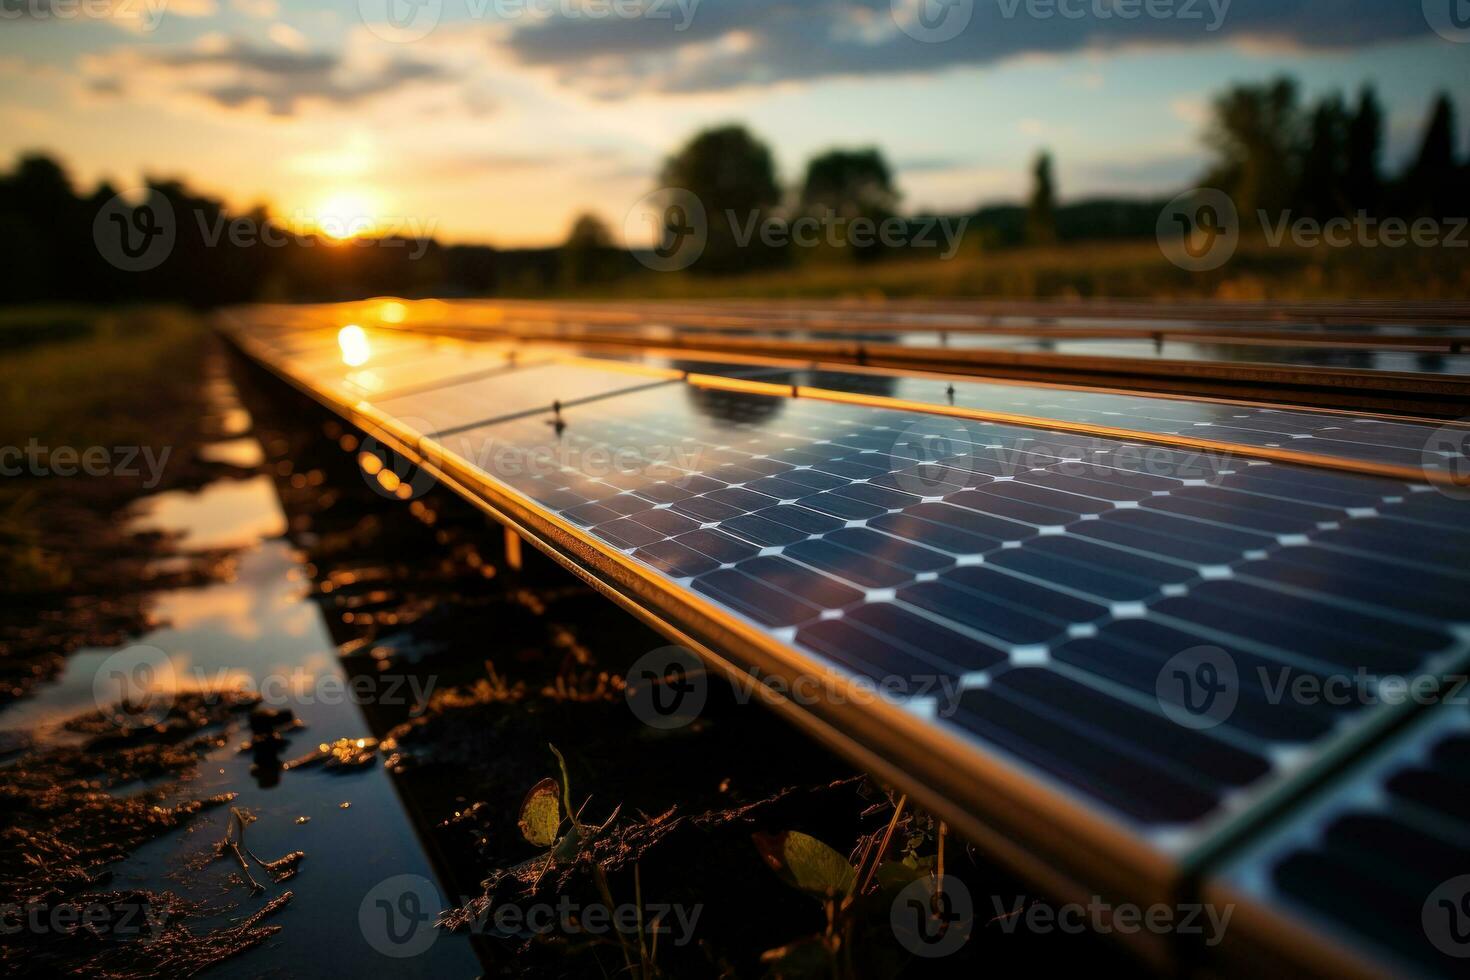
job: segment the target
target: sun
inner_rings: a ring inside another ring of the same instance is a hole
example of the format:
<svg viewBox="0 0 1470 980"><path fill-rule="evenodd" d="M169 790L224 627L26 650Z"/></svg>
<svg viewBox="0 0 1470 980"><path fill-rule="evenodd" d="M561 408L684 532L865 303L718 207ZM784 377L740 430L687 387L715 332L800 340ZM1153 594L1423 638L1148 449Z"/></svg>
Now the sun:
<svg viewBox="0 0 1470 980"><path fill-rule="evenodd" d="M311 209L311 221L318 231L332 239L341 241L372 234L380 224L380 202L369 192L358 190L337 190L325 197Z"/></svg>

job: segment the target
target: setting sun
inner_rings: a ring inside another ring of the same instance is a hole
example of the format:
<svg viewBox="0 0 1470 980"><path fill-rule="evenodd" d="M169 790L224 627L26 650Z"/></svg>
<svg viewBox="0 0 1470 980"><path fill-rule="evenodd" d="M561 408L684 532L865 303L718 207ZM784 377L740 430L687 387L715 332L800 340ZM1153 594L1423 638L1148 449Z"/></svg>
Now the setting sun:
<svg viewBox="0 0 1470 980"><path fill-rule="evenodd" d="M367 192L356 190L334 191L309 210L309 221L314 228L330 238L341 241L369 235L376 231L380 223L381 202Z"/></svg>

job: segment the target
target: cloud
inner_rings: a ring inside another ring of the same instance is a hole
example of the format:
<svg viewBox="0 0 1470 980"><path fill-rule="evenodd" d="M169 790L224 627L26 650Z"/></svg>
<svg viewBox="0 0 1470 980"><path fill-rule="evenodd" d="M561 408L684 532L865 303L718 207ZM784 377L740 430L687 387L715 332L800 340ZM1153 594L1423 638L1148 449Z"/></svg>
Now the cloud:
<svg viewBox="0 0 1470 980"><path fill-rule="evenodd" d="M546 68L566 84L602 98L617 99L647 92L692 93L836 76L926 72L946 68L987 65L1027 56L1106 51L1138 46L1187 46L1227 42L1299 50L1349 48L1428 35L1418 3L1351 0L1159 0L1181 16L1123 18L1118 11L1151 9L1151 4L1109 0L973 0L973 15L959 35L940 43L925 43L904 32L901 20L912 30L921 4L942 12L944 0L759 0L695 3L670 1L647 4L648 17L617 19L559 16L514 21L495 44L523 66Z"/></svg>
<svg viewBox="0 0 1470 980"><path fill-rule="evenodd" d="M217 0L93 0L89 3L70 0L0 0L0 20L10 25L27 24L75 24L102 21L134 34L152 33L167 16L190 18L211 17L218 12Z"/></svg>
<svg viewBox="0 0 1470 980"><path fill-rule="evenodd" d="M140 46L119 49L87 58L82 62L91 91L128 93L139 91L181 93L225 109L261 108L275 116L293 116L310 104L349 108L421 83L451 79L451 72L431 64L399 58L387 59L350 58L340 53L280 47L260 47L246 41L210 35L187 47L163 48Z"/></svg>

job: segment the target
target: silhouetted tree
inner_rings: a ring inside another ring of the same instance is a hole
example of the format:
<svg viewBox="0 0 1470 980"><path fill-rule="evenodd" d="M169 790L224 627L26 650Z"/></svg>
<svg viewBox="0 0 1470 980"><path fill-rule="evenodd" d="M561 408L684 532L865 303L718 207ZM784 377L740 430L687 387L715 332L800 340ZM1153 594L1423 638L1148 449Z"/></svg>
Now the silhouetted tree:
<svg viewBox="0 0 1470 980"><path fill-rule="evenodd" d="M1296 83L1288 77L1282 77L1262 85L1238 85L1214 100L1214 116L1205 138L1218 157L1206 183L1229 193L1243 216L1262 209L1275 213L1290 207L1292 194L1298 185L1296 176L1302 130Z"/></svg>
<svg viewBox="0 0 1470 980"><path fill-rule="evenodd" d="M1043 152L1036 159L1033 166L1033 184L1027 207L1026 236L1029 244L1050 244L1056 241L1056 197L1052 159L1049 153Z"/></svg>
<svg viewBox="0 0 1470 980"><path fill-rule="evenodd" d="M1357 108L1348 128L1347 164L1344 184L1350 211L1363 210L1376 215L1382 203L1382 175L1380 163L1382 144L1383 112L1375 91L1370 84L1361 90Z"/></svg>
<svg viewBox="0 0 1470 980"><path fill-rule="evenodd" d="M561 251L563 282L573 285L581 285L609 278L616 272L618 266L612 235L600 217L585 212L576 218Z"/></svg>
<svg viewBox="0 0 1470 980"><path fill-rule="evenodd" d="M856 219L866 219L876 225L895 216L900 196L893 185L891 170L879 149L869 148L860 150L835 149L815 157L809 162L798 205L802 213L820 218L830 216L850 222ZM873 260L883 253L881 243L875 242L854 249L855 256L862 260Z"/></svg>
<svg viewBox="0 0 1470 980"><path fill-rule="evenodd" d="M1455 207L1459 194L1455 139L1455 110L1447 94L1441 92L1436 99L1426 126L1418 154L1405 175L1401 196L1407 214L1446 217Z"/></svg>
<svg viewBox="0 0 1470 980"><path fill-rule="evenodd" d="M1349 153L1349 132L1351 121L1341 95L1334 94L1323 99L1313 109L1310 118L1307 141L1299 171L1298 205L1304 214L1324 220L1346 213L1348 209L1347 177Z"/></svg>
<svg viewBox="0 0 1470 980"><path fill-rule="evenodd" d="M697 272L728 273L769 265L778 260L780 252L761 246L758 229L781 200L771 150L742 126L732 125L704 131L693 138L684 148L666 161L659 179L663 187L683 189L697 196L707 215L708 235L703 255L692 268ZM747 228L756 232L743 246L736 234L743 234Z"/></svg>

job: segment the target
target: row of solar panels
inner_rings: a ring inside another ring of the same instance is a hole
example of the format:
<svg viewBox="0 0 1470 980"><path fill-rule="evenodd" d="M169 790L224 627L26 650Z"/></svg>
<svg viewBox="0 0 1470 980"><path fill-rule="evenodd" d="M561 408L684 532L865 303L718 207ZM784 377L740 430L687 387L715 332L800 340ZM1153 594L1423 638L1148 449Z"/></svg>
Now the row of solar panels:
<svg viewBox="0 0 1470 980"><path fill-rule="evenodd" d="M1052 381L1062 377L1093 385L1108 383L1193 394L1246 396L1290 387L1290 399L1340 407L1459 415L1470 396L1470 353L1463 352L1460 326L1382 324L1365 326L1366 336L1352 336L1306 324L1174 322L998 317L981 326L977 317L936 317L931 314L860 314L818 309L764 317L714 312L705 307L598 309L575 305L542 307L524 303L364 303L353 312L374 321L391 304L393 323L442 333L581 343L611 349L645 350L651 346L729 355L769 355L915 370L943 370ZM276 314L303 327L319 315L340 315L342 311L281 307Z"/></svg>
<svg viewBox="0 0 1470 980"><path fill-rule="evenodd" d="M799 706L796 719L876 771L909 785L973 836L1059 887L1149 904L1196 889L1247 908L1250 926L1217 957L1259 942L1300 954L1303 935L1325 963L1343 941L1377 962L1438 972L1447 965L1426 927L1403 931L1440 883L1420 879L1462 865L1465 813L1423 789L1444 769L1463 782L1470 773L1453 749L1424 748L1418 730L1464 723L1464 707L1383 695L1383 677L1429 686L1448 683L1470 658L1466 428L1417 420L997 382L960 381L773 362L632 354L588 357L551 344L472 343L343 323L349 309L313 311L283 327L279 310L240 311L226 324L250 355L486 505L603 589L734 669L823 678L830 686L883 682L884 700L827 697ZM1428 767L1417 797L1362 788ZM1382 864L1396 868L1396 890L1373 890ZM1320 888L1323 864L1343 886Z"/></svg>

